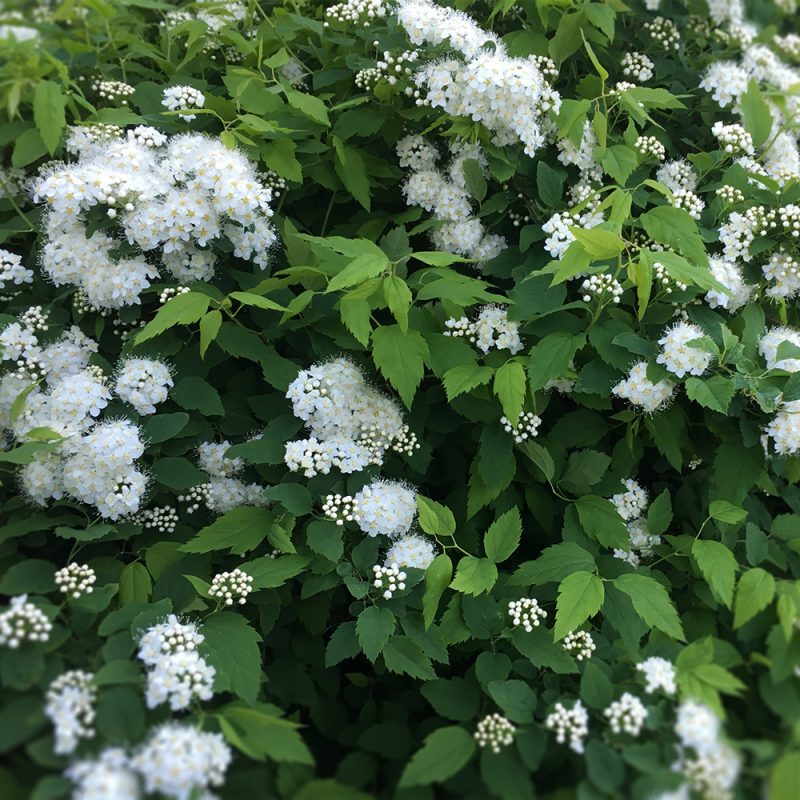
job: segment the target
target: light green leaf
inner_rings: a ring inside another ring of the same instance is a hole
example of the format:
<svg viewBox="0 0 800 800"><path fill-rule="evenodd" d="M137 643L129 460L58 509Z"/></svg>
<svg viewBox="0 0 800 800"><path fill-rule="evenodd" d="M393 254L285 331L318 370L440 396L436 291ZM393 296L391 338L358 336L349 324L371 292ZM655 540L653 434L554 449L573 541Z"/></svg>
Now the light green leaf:
<svg viewBox="0 0 800 800"><path fill-rule="evenodd" d="M404 331L397 325L377 327L372 333L373 351L373 360L381 373L398 392L405 405L410 408L414 396L423 376L425 361L429 355L427 343L421 333L415 330Z"/></svg>
<svg viewBox="0 0 800 800"><path fill-rule="evenodd" d="M773 600L775 593L775 581L772 575L759 567L748 569L740 578L736 590L734 609L734 629L739 628L767 607Z"/></svg>
<svg viewBox="0 0 800 800"><path fill-rule="evenodd" d="M272 514L266 509L258 507L240 506L229 511L204 528L181 548L184 552L195 553L205 553L226 550L233 554L241 555L253 549L266 538L268 529L273 521Z"/></svg>
<svg viewBox="0 0 800 800"><path fill-rule="evenodd" d="M463 556L457 564L455 577L450 585L454 590L471 595L479 595L492 589L498 577L497 568L493 562L486 558L479 558L472 556Z"/></svg>
<svg viewBox="0 0 800 800"><path fill-rule="evenodd" d="M512 424L516 424L523 408L526 391L526 378L525 371L522 365L515 361L509 361L498 368L494 376L493 391L500 401L505 416L510 420Z"/></svg>
<svg viewBox="0 0 800 800"><path fill-rule="evenodd" d="M570 632L577 630L585 621L598 612L603 603L604 595L604 589L602 581L595 575L586 571L576 571L562 580L559 585L554 636L556 640L562 639Z"/></svg>
<svg viewBox="0 0 800 800"><path fill-rule="evenodd" d="M614 506L609 500L593 495L585 495L576 500L576 507L581 525L586 533L605 547L622 549L628 551L630 544L630 537L625 524Z"/></svg>
<svg viewBox="0 0 800 800"><path fill-rule="evenodd" d="M733 554L724 544L711 540L695 540L692 546L692 555L701 572L717 598L730 609L733 599L733 594L737 564Z"/></svg>
<svg viewBox="0 0 800 800"><path fill-rule="evenodd" d="M452 577L452 563L450 557L443 553L435 557L425 572L425 588L422 601L425 630L429 629L433 622L442 596L449 585Z"/></svg>
<svg viewBox="0 0 800 800"><path fill-rule="evenodd" d="M287 99L290 105L314 121L327 127L330 125L327 108L322 100L317 97L296 91L291 90L287 92Z"/></svg>
<svg viewBox="0 0 800 800"><path fill-rule="evenodd" d="M518 508L515 506L506 512L490 526L484 538L484 547L488 558L496 564L500 563L510 557L519 545L522 532L521 520Z"/></svg>
<svg viewBox="0 0 800 800"><path fill-rule="evenodd" d="M51 155L56 152L66 123L65 112L66 100L59 85L52 81L44 80L37 83L34 93L33 106L33 114L36 128Z"/></svg>
<svg viewBox="0 0 800 800"><path fill-rule="evenodd" d="M443 374L442 380L448 400L451 401L460 395L471 391L481 385L487 384L492 379L493 371L491 367L473 364L455 366Z"/></svg>
<svg viewBox="0 0 800 800"><path fill-rule="evenodd" d="M417 499L418 518L420 526L426 533L437 536L452 536L456 528L456 523L452 511L447 507L422 495L418 494Z"/></svg>
<svg viewBox="0 0 800 800"><path fill-rule="evenodd" d="M210 298L206 295L195 292L189 292L177 295L166 302L159 310L153 319L136 335L135 344L140 344L175 326L192 324L200 320L209 308Z"/></svg>
<svg viewBox="0 0 800 800"><path fill-rule="evenodd" d="M358 256L349 264L331 279L326 289L328 293L360 284L371 278L376 277L389 267L389 259L382 252L378 254L372 253L365 253Z"/></svg>
<svg viewBox="0 0 800 800"><path fill-rule="evenodd" d="M549 381L562 377L567 371L572 360L577 352L585 343L584 335L574 335L564 332L556 332L547 335L538 342L532 350L528 366L528 372L531 388L535 391L543 388Z"/></svg>
<svg viewBox="0 0 800 800"><path fill-rule="evenodd" d="M736 524L744 521L747 517L747 511L724 500L715 500L710 503L709 510L709 516L718 521L729 524Z"/></svg>
<svg viewBox="0 0 800 800"><path fill-rule="evenodd" d="M536 560L523 562L509 579L509 584L517 586L536 586L551 582L560 581L575 572L582 571L592 572L596 570L596 566L593 556L586 550L575 543L567 541L546 547Z"/></svg>
<svg viewBox="0 0 800 800"><path fill-rule="evenodd" d="M630 597L636 612L645 623L665 633L672 638L683 641L685 637L680 619L673 603L664 587L657 581L650 577L636 573L629 573L621 575L614 579L614 585L621 591Z"/></svg>

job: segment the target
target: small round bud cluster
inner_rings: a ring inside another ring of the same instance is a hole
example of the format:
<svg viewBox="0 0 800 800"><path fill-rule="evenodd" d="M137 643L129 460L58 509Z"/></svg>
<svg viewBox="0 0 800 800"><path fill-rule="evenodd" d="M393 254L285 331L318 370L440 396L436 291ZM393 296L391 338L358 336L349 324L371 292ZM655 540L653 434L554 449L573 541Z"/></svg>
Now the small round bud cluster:
<svg viewBox="0 0 800 800"><path fill-rule="evenodd" d="M791 58L796 61L800 61L800 35L793 33L789 33L785 35L775 35L772 42L781 50Z"/></svg>
<svg viewBox="0 0 800 800"><path fill-rule="evenodd" d="M153 127L141 125L127 131L127 138L132 143L146 148L153 149L163 146L167 142L168 137Z"/></svg>
<svg viewBox="0 0 800 800"><path fill-rule="evenodd" d="M581 701L577 700L572 709L567 709L562 703L557 702L552 713L547 716L545 723L546 728L556 731L556 739L561 745L569 740L569 748L581 755L584 751L584 741L588 733L589 715Z"/></svg>
<svg viewBox="0 0 800 800"><path fill-rule="evenodd" d="M747 132L741 124L726 124L720 121L716 121L712 128L712 133L718 140L724 152L731 155L754 155L755 151L751 135Z"/></svg>
<svg viewBox="0 0 800 800"><path fill-rule="evenodd" d="M623 291L622 287L618 280L607 274L601 274L597 275L591 275L582 282L580 289L583 293L582 298L584 302L588 303L594 298L602 302L604 300L618 304Z"/></svg>
<svg viewBox="0 0 800 800"><path fill-rule="evenodd" d="M640 154L644 158L651 158L657 161L663 161L666 156L666 150L663 144L654 136L639 136L634 143L634 147Z"/></svg>
<svg viewBox="0 0 800 800"><path fill-rule="evenodd" d="M489 747L494 753L498 753L505 747L509 746L513 743L516 730L516 726L505 717L497 713L491 713L478 722L474 737L479 747Z"/></svg>
<svg viewBox="0 0 800 800"><path fill-rule="evenodd" d="M547 616L547 612L542 609L535 598L524 598L514 601L509 601L508 608L508 612L512 619L513 626L522 626L525 631L531 633L534 627L539 627L541 622L545 620Z"/></svg>
<svg viewBox="0 0 800 800"><path fill-rule="evenodd" d="M633 365L627 377L612 388L612 393L636 406L641 407L646 413L652 413L660 409L671 400L674 395L674 385L670 381L664 380L654 383L647 378L647 362L642 361Z"/></svg>
<svg viewBox="0 0 800 800"><path fill-rule="evenodd" d="M535 438L538 434L538 430L542 422L541 418L533 412L523 412L520 416L518 422L514 424L505 416L501 417L500 421L503 426L504 430L512 435L516 443L521 443L530 438Z"/></svg>
<svg viewBox="0 0 800 800"><path fill-rule="evenodd" d="M521 225L530 223L531 219L530 215L526 214L521 214L512 210L508 212L508 218L512 223L513 227L519 228Z"/></svg>
<svg viewBox="0 0 800 800"><path fill-rule="evenodd" d="M575 632L569 632L564 639L562 645L564 650L574 656L578 661L587 660L591 658L596 648L593 638L589 632L585 631L577 631Z"/></svg>
<svg viewBox="0 0 800 800"><path fill-rule="evenodd" d="M377 61L375 67L361 70L355 77L356 85L365 90L370 90L381 80L385 80L390 85L395 86L399 79L411 76L414 71L413 64L419 59L419 52L415 50L406 50L395 56L389 51L384 51L382 59Z"/></svg>
<svg viewBox="0 0 800 800"><path fill-rule="evenodd" d="M354 77L354 82L357 87L365 91L371 91L385 75L378 67L370 67L359 70Z"/></svg>
<svg viewBox="0 0 800 800"><path fill-rule="evenodd" d="M187 513L193 513L199 509L201 505L207 505L211 494L211 484L207 482L190 488L186 493L178 496L177 498L179 502L188 504L187 509Z"/></svg>
<svg viewBox="0 0 800 800"><path fill-rule="evenodd" d="M702 375L709 367L713 359L712 354L689 343L704 336L702 329L695 324L684 322L679 322L664 333L657 343L662 346L662 351L657 358L657 363L663 364L667 369L681 379L686 375Z"/></svg>
<svg viewBox="0 0 800 800"><path fill-rule="evenodd" d="M660 44L665 50L678 50L680 42L680 35L676 26L672 20L660 16L644 24L644 29L650 36L654 42Z"/></svg>
<svg viewBox="0 0 800 800"><path fill-rule="evenodd" d="M170 505L143 510L137 513L132 520L143 525L144 528L154 529L162 533L172 533L176 529L179 519L179 515L177 509Z"/></svg>
<svg viewBox="0 0 800 800"><path fill-rule="evenodd" d="M20 595L11 598L9 607L0 614L0 645L15 649L25 642L48 642L53 626L46 615L37 607L27 600L27 595Z"/></svg>
<svg viewBox="0 0 800 800"><path fill-rule="evenodd" d="M715 190L716 196L726 205L733 205L744 201L744 195L742 191L732 185L726 184Z"/></svg>
<svg viewBox="0 0 800 800"><path fill-rule="evenodd" d="M97 79L92 84L92 90L98 93L99 97L110 102L114 102L121 99L121 105L127 105L126 98L132 95L135 91L135 87L127 83L121 81Z"/></svg>
<svg viewBox="0 0 800 800"><path fill-rule="evenodd" d="M88 125L73 126L69 128L65 143L65 149L69 152L75 154L90 150L93 146L105 144L122 138L125 132L120 126L102 123L93 123ZM55 162L48 170L41 173L42 178L52 170L63 169L63 162Z"/></svg>
<svg viewBox="0 0 800 800"><path fill-rule="evenodd" d="M189 109L196 108L203 108L205 104L205 97L202 92L190 86L174 86L164 89L162 96L162 105L170 111L178 111L183 112ZM196 114L186 113L179 113L178 116L188 122L190 122L196 118Z"/></svg>
<svg viewBox="0 0 800 800"><path fill-rule="evenodd" d="M160 292L159 297L159 302L162 306L169 300L176 296L190 292L189 287L181 286L177 287L167 287Z"/></svg>
<svg viewBox="0 0 800 800"><path fill-rule="evenodd" d="M223 601L225 605L230 606L237 602L241 605L245 604L247 596L253 591L253 577L237 567L236 568L230 572L223 572L215 575L208 591L209 596Z"/></svg>
<svg viewBox="0 0 800 800"><path fill-rule="evenodd" d="M345 522L358 521L358 504L352 496L337 494L328 494L322 507L324 514L335 522L339 526L343 526Z"/></svg>
<svg viewBox="0 0 800 800"><path fill-rule="evenodd" d="M618 701L612 702L603 712L613 732L617 734L624 733L637 737L641 731L648 714L647 708L637 697L629 693L625 692Z"/></svg>
<svg viewBox="0 0 800 800"><path fill-rule="evenodd" d="M703 463L703 459L699 457L693 457L687 464L688 469L693 471L700 467Z"/></svg>
<svg viewBox="0 0 800 800"><path fill-rule="evenodd" d="M674 280L668 273L665 266L660 262L656 262L653 266L655 280L662 286L666 294L671 294L674 288L680 291L684 291L688 288L686 283Z"/></svg>
<svg viewBox="0 0 800 800"><path fill-rule="evenodd" d="M646 682L645 692L650 695L660 688L671 697L677 692L676 679L676 672L672 663L666 659L654 656L646 659L636 665L636 670L643 673Z"/></svg>
<svg viewBox="0 0 800 800"><path fill-rule="evenodd" d="M794 204L789 204L778 209L778 216L785 233L794 238L800 237L800 205Z"/></svg>
<svg viewBox="0 0 800 800"><path fill-rule="evenodd" d="M401 591L405 589L405 585L406 573L400 570L396 563L393 563L388 566L375 565L373 568L374 577L373 584L375 588L382 589L384 599L391 599L394 593L399 590Z"/></svg>
<svg viewBox="0 0 800 800"><path fill-rule="evenodd" d="M704 201L697 195L693 192L687 189L679 189L673 192L671 203L676 208L685 210L693 219L699 220L705 207Z"/></svg>
<svg viewBox="0 0 800 800"><path fill-rule="evenodd" d="M277 198L287 187L287 181L282 177L272 170L266 170L260 174L260 176L262 183L271 190L273 198Z"/></svg>
<svg viewBox="0 0 800 800"><path fill-rule="evenodd" d="M623 57L621 63L622 70L624 75L639 82L645 82L653 77L653 71L654 63L647 55L637 52L628 52Z"/></svg>
<svg viewBox="0 0 800 800"><path fill-rule="evenodd" d="M411 432L409 426L404 424L400 429L399 433L397 433L392 441L391 450L399 454L410 456L421 446L415 433Z"/></svg>
<svg viewBox="0 0 800 800"><path fill-rule="evenodd" d="M156 412L156 405L167 400L169 389L174 385L169 366L158 360L143 358L128 358L121 366L115 384L115 390L119 398L133 406L140 415L148 415Z"/></svg>
<svg viewBox="0 0 800 800"><path fill-rule="evenodd" d="M49 330L47 314L41 306L31 306L20 315L20 324L34 332L41 331L45 331Z"/></svg>
<svg viewBox="0 0 800 800"><path fill-rule="evenodd" d="M65 755L71 753L77 748L80 739L88 739L94 736L95 703L97 692L92 683L94 677L91 673L79 670L71 670L62 674L50 683L46 695L45 714L53 722L55 735L54 754Z"/></svg>
<svg viewBox="0 0 800 800"><path fill-rule="evenodd" d="M360 23L367 28L372 20L383 17L388 12L383 0L347 0L331 7L325 11L328 20L345 24L350 23Z"/></svg>
<svg viewBox="0 0 800 800"><path fill-rule="evenodd" d="M73 561L65 567L56 571L54 578L56 584L61 592L67 594L71 597L76 599L85 594L91 594L93 591L93 586L96 581L96 575L94 570L86 564L81 565Z"/></svg>

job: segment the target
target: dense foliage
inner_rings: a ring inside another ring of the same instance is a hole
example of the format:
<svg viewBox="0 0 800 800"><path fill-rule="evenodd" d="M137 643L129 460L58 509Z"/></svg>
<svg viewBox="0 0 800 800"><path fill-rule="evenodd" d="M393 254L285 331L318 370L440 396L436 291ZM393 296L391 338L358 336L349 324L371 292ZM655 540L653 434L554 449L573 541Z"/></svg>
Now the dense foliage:
<svg viewBox="0 0 800 800"><path fill-rule="evenodd" d="M795 0L510 0L459 2L459 12L426 0L351 0L329 8L309 0L171 3L156 0L56 0L0 14L0 358L0 594L0 796L18 798L367 800L371 798L795 798L800 780L800 342L800 41Z"/></svg>

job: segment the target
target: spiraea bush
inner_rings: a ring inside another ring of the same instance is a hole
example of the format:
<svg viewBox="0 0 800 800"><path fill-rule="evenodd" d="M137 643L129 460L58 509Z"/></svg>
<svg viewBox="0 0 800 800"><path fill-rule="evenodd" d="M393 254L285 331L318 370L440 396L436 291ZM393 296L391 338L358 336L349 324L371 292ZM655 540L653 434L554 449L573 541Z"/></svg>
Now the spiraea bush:
<svg viewBox="0 0 800 800"><path fill-rule="evenodd" d="M795 800L800 780L800 38L796 0L459 0L456 8L428 0L242 1L56 0L4 4L0 17L0 476L0 795L4 800L273 799L299 800L469 799Z"/></svg>

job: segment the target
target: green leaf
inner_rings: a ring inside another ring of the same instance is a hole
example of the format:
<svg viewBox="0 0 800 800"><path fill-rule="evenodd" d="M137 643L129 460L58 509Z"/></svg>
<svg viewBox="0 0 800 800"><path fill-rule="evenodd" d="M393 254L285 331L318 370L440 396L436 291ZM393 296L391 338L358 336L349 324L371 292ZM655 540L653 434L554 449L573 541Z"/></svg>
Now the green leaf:
<svg viewBox="0 0 800 800"><path fill-rule="evenodd" d="M152 587L152 581L149 573L144 565L139 562L132 562L124 567L119 577L119 595L120 605L125 605L131 603L145 603L149 600Z"/></svg>
<svg viewBox="0 0 800 800"><path fill-rule="evenodd" d="M425 360L429 356L428 347L422 334L415 330L404 331L397 325L377 327L372 333L373 349L373 360L381 373L398 392L406 407L410 407L417 389L423 377Z"/></svg>
<svg viewBox="0 0 800 800"><path fill-rule="evenodd" d="M252 586L254 590L268 588L276 588L283 585L288 580L303 572L310 560L309 556L292 554L275 557L264 557L240 564L240 568L253 578Z"/></svg>
<svg viewBox="0 0 800 800"><path fill-rule="evenodd" d="M463 256L448 253L440 251L420 251L412 253L412 257L417 260L428 265L439 267L446 267L458 263L470 262L472 260Z"/></svg>
<svg viewBox="0 0 800 800"><path fill-rule="evenodd" d="M418 520L423 531L435 536L452 536L456 528L456 523L452 511L447 507L418 493L417 498Z"/></svg>
<svg viewBox="0 0 800 800"><path fill-rule="evenodd" d="M783 755L772 767L769 785L769 793L768 800L795 800L800 782L800 752L795 751Z"/></svg>
<svg viewBox="0 0 800 800"><path fill-rule="evenodd" d="M200 630L205 639L201 647L201 652L216 670L215 683L215 692L230 691L250 703L255 701L261 681L261 653L259 645L261 637L248 623L242 615L226 610L207 617Z"/></svg>
<svg viewBox="0 0 800 800"><path fill-rule="evenodd" d="M750 569L743 573L737 584L734 608L734 629L739 628L767 607L773 600L775 593L775 581L772 575L761 568L757 567Z"/></svg>
<svg viewBox="0 0 800 800"><path fill-rule="evenodd" d="M522 532L521 520L518 508L515 506L506 512L490 526L484 538L484 546L487 556L493 563L498 564L510 557L519 545Z"/></svg>
<svg viewBox="0 0 800 800"><path fill-rule="evenodd" d="M168 414L158 414L150 416L143 422L142 427L145 441L149 444L157 444L177 437L183 430L186 426L189 420L189 415L183 412L177 412Z"/></svg>
<svg viewBox="0 0 800 800"><path fill-rule="evenodd" d="M356 623L352 621L348 621L338 626L331 637L326 648L325 659L325 666L328 668L340 663L345 659L352 658L358 655L360 651L356 633Z"/></svg>
<svg viewBox="0 0 800 800"><path fill-rule="evenodd" d="M215 338L222 324L222 313L215 309L208 312L201 318L199 327L200 331L200 350L201 356L204 356L208 348Z"/></svg>
<svg viewBox="0 0 800 800"><path fill-rule="evenodd" d="M431 680L436 677L429 658L416 643L406 636L395 635L385 647L382 654L384 663L388 670L396 674L404 674L420 680Z"/></svg>
<svg viewBox="0 0 800 800"><path fill-rule="evenodd" d="M290 105L312 120L327 127L330 125L327 108L322 100L315 96L296 91L290 90L287 93L287 99Z"/></svg>
<svg viewBox="0 0 800 800"><path fill-rule="evenodd" d="M601 164L605 172L619 184L624 186L628 178L638 165L638 160L636 152L633 149L621 144L613 145L607 149L602 158Z"/></svg>
<svg viewBox="0 0 800 800"><path fill-rule="evenodd" d="M225 411L219 393L210 383L195 375L189 375L180 379L171 391L172 398L178 405L187 410L197 410L208 416L224 416Z"/></svg>
<svg viewBox="0 0 800 800"><path fill-rule="evenodd" d="M733 554L724 544L711 540L695 540L692 546L692 555L701 572L717 598L730 609L733 599L733 594L737 564Z"/></svg>
<svg viewBox="0 0 800 800"><path fill-rule="evenodd" d="M66 100L59 86L52 81L45 80L38 83L34 92L33 105L33 113L35 125L38 132L51 155L55 152L59 145L62 133L66 124L65 112Z"/></svg>
<svg viewBox="0 0 800 800"><path fill-rule="evenodd" d="M441 598L450 583L453 572L451 559L446 554L442 553L433 560L426 570L425 577L425 587L422 602L424 624L426 630L430 628L435 618Z"/></svg>
<svg viewBox="0 0 800 800"><path fill-rule="evenodd" d="M647 233L654 241L675 249L681 253L696 266L708 267L708 258L703 241L700 235L696 221L685 210L666 205L653 208L638 218Z"/></svg>
<svg viewBox="0 0 800 800"><path fill-rule="evenodd" d="M665 588L656 580L647 576L636 573L629 573L621 575L614 579L614 585L631 599L635 611L646 624L661 631L674 639L685 641L685 636L679 616Z"/></svg>
<svg viewBox="0 0 800 800"><path fill-rule="evenodd" d="M536 560L523 562L509 579L509 584L516 586L536 586L552 582L560 581L576 571L594 571L596 566L593 556L587 551L573 542L562 542L545 548Z"/></svg>
<svg viewBox="0 0 800 800"><path fill-rule="evenodd" d="M478 387L486 384L492 379L493 371L491 367L474 364L454 366L445 372L442 379L448 401L451 401L457 397Z"/></svg>
<svg viewBox="0 0 800 800"><path fill-rule="evenodd" d="M344 159L337 148L335 166L336 173L346 188L368 213L371 209L370 183L367 168L361 153L358 149L344 144L341 149Z"/></svg>
<svg viewBox="0 0 800 800"><path fill-rule="evenodd" d="M747 511L724 500L715 500L710 503L709 510L709 516L718 521L729 524L736 524L744 521L747 517Z"/></svg>
<svg viewBox="0 0 800 800"><path fill-rule="evenodd" d="M661 535L667 531L672 520L672 505L669 490L665 489L662 493L658 495L650 505L647 512L647 526L651 534L656 535Z"/></svg>
<svg viewBox="0 0 800 800"><path fill-rule="evenodd" d="M273 516L268 510L257 507L241 506L233 509L199 531L197 535L181 547L184 552L195 553L204 553L227 550L232 554L242 555L258 546L267 537L267 530L273 521Z"/></svg>
<svg viewBox="0 0 800 800"><path fill-rule="evenodd" d="M570 229L576 239L593 258L598 260L615 259L625 248L625 242L617 233L597 227L590 229L586 229L573 225Z"/></svg>
<svg viewBox="0 0 800 800"><path fill-rule="evenodd" d="M483 170L479 162L473 158L464 159L463 166L463 174L467 190L472 197L480 203L485 199L487 191L487 183L483 174Z"/></svg>
<svg viewBox="0 0 800 800"><path fill-rule="evenodd" d="M381 253L365 253L358 256L331 279L326 289L327 293L336 291L360 284L371 278L376 277L389 268L389 261L385 254Z"/></svg>
<svg viewBox="0 0 800 800"><path fill-rule="evenodd" d="M556 615L556 620L553 633L557 640L563 639L568 633L577 630L585 621L598 612L603 603L604 595L604 589L602 581L595 574L585 571L577 571L564 578L559 584Z"/></svg>
<svg viewBox="0 0 800 800"><path fill-rule="evenodd" d="M507 718L516 723L527 724L533 722L533 713L537 704L537 697L525 681L516 680L497 680L489 682L487 686L487 692L503 712Z"/></svg>
<svg viewBox="0 0 800 800"><path fill-rule="evenodd" d="M476 746L474 738L469 732L458 726L449 726L435 731L427 736L421 749L414 754L402 773L399 783L399 787L423 786L442 782L457 774L467 764L474 754Z"/></svg>
<svg viewBox="0 0 800 800"><path fill-rule="evenodd" d="M757 83L754 79L749 82L747 91L739 99L739 108L741 112L743 125L752 138L754 147L759 148L766 142L772 130L773 120L769 105L764 98Z"/></svg>
<svg viewBox="0 0 800 800"><path fill-rule="evenodd" d="M161 484L177 491L182 491L203 483L207 480L207 475L196 467L187 458L173 457L158 459L151 468L153 477Z"/></svg>
<svg viewBox="0 0 800 800"><path fill-rule="evenodd" d="M526 391L526 378L525 371L522 365L515 361L509 361L497 369L494 378L493 389L501 404L504 414L512 423L516 424L523 408Z"/></svg>
<svg viewBox="0 0 800 800"><path fill-rule="evenodd" d="M342 322L347 329L362 346L367 347L372 331L372 307L368 301L362 298L343 295L339 302L339 309Z"/></svg>
<svg viewBox="0 0 800 800"><path fill-rule="evenodd" d="M177 295L166 302L158 311L155 316L136 336L134 342L138 345L177 325L188 325L199 321L207 311L210 303L210 298L206 295L195 292L188 292Z"/></svg>
<svg viewBox="0 0 800 800"><path fill-rule="evenodd" d="M237 291L231 293L230 297L234 299L243 305L258 308L263 310L286 311L285 307L259 294L251 292L245 292Z"/></svg>
<svg viewBox="0 0 800 800"><path fill-rule="evenodd" d="M457 564L455 577L450 585L454 590L471 595L479 595L485 592L489 592L496 582L498 575L497 568L493 562L486 558L479 558L472 556L463 556Z"/></svg>
<svg viewBox="0 0 800 800"><path fill-rule="evenodd" d="M263 703L258 703L251 707L236 703L225 707L219 719L223 732L232 744L250 757L260 760L268 759L274 762L313 765L313 757L296 728L296 723L280 718L280 710L274 706ZM236 735L230 736L230 726Z"/></svg>
<svg viewBox="0 0 800 800"><path fill-rule="evenodd" d="M537 189L540 200L548 208L555 208L560 201L563 194L563 188L565 177L564 172L548 165L545 160L540 159L537 161L536 176Z"/></svg>
<svg viewBox="0 0 800 800"><path fill-rule="evenodd" d="M408 315L409 309L412 303L412 294L405 281L396 275L389 275L383 278L382 286L385 300L388 307L401 329L405 332L408 327Z"/></svg>
<svg viewBox="0 0 800 800"><path fill-rule="evenodd" d="M531 388L535 391L543 388L550 381L561 377L568 371L570 364L576 353L586 343L583 335L574 335L564 332L556 332L547 335L539 341L531 351L528 367L528 372Z"/></svg>
<svg viewBox="0 0 800 800"><path fill-rule="evenodd" d="M717 375L705 380L695 377L686 378L685 386L688 397L703 406L723 414L727 414L729 406L735 392L734 384L732 380Z"/></svg>
<svg viewBox="0 0 800 800"><path fill-rule="evenodd" d="M630 537L626 526L613 504L609 500L593 495L583 495L575 503L581 525L588 536L594 539L605 547L622 549L628 551L630 543Z"/></svg>
<svg viewBox="0 0 800 800"><path fill-rule="evenodd" d="M0 579L0 593L7 595L32 594L42 594L53 591L56 587L54 579L55 567L51 562L42 559L30 558L13 564L6 570Z"/></svg>
<svg viewBox="0 0 800 800"><path fill-rule="evenodd" d="M391 611L387 608L375 606L369 606L359 614L356 624L356 631L358 642L364 654L370 661L374 662L382 651L395 629L395 618Z"/></svg>
<svg viewBox="0 0 800 800"><path fill-rule="evenodd" d="M323 779L319 780L313 780L306 784L296 793L292 795L291 800L374 800L374 795L355 789L349 785L344 785L332 779Z"/></svg>

